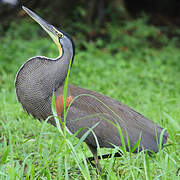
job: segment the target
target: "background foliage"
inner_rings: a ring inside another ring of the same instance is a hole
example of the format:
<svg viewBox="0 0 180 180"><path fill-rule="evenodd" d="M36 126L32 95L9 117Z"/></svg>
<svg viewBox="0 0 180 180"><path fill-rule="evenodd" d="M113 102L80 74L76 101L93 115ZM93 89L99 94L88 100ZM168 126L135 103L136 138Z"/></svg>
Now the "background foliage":
<svg viewBox="0 0 180 180"><path fill-rule="evenodd" d="M147 24L148 17L139 18L135 20L127 20L126 15L121 15L121 21L117 21L117 16L112 14L112 21L106 23L94 33L93 26L85 26L84 21L72 21L69 26L60 29L68 32L72 35L76 45L76 54L70 78L70 82L79 86L103 93L124 103L140 112L150 119L164 127L169 131L170 137L168 142L169 146L166 147L153 157L150 157L142 153L135 155L127 154L121 158L110 158L106 160L100 160L103 167L103 173L109 179L178 179L179 175L180 161L179 151L180 147L180 113L179 109L180 105L180 67L179 36L169 36L167 28L160 28ZM57 48L38 25L28 18L23 18L10 24L8 28L0 39L0 179L63 179L68 177L74 179L102 178L90 164L82 171L80 171L71 149L68 149L67 142L70 141L74 147L79 141L75 138L68 135L65 140L57 129L46 123L39 122L28 116L17 102L14 87L14 82L15 76L20 66L29 58L33 56L40 55L51 57L55 57L58 53ZM75 151L80 163L85 162L84 158L92 155L84 143ZM115 152L112 150L102 149L100 153ZM179 29L174 29L175 34L178 34Z"/></svg>

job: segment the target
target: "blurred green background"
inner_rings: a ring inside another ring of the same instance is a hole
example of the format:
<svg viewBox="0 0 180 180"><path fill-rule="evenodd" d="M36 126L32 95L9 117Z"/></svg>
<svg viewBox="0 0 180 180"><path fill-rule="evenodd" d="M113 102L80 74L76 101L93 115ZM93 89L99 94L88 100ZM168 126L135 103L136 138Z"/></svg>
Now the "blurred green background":
<svg viewBox="0 0 180 180"><path fill-rule="evenodd" d="M18 179L29 178L49 179L53 178L61 179L65 179L65 169L63 164L59 161L59 157L64 149L61 138L56 129L49 125L45 125L28 116L17 102L14 86L14 81L17 71L24 62L30 58L37 55L50 57L52 58L58 55L57 47L38 25L29 17L24 12L20 7L22 3L37 13L51 24L53 24L71 35L75 43L76 49L76 54L70 78L70 83L102 93L118 100L131 107L168 130L170 137L168 142L169 146L165 148L155 157L148 160L149 168L147 172L142 164L145 162L142 155L136 156L133 160L126 156L123 159L102 161L104 172L108 175L109 179L177 179L179 175L180 161L179 148L180 150L180 53L179 49L180 45L178 22L170 21L173 15L164 13L156 8L159 14L153 12L142 7L141 10L131 11L133 4L129 5L129 1L92 1L88 2L80 0L76 1L53 1L50 5L48 1L18 1L18 4L14 6L0 2L1 9L0 12L0 65L0 179ZM83 179L83 175L78 171L78 166L70 155L68 155L68 173L71 179ZM81 148L86 157L91 155L86 146L84 144ZM92 167L89 168L92 178L97 178L96 172ZM166 10L167 5L162 7ZM111 164L112 169L108 170Z"/></svg>

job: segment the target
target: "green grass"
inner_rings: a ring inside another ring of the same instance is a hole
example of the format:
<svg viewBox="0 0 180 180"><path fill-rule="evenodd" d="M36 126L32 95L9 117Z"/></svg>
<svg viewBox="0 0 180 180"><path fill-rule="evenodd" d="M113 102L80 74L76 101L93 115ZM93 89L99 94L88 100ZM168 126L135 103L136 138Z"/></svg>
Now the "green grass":
<svg viewBox="0 0 180 180"><path fill-rule="evenodd" d="M179 43L178 39L174 38L170 40L157 28L147 25L141 20L137 20L119 25L107 25L106 29L107 39L98 38L93 42L85 42L84 37L80 32L74 37L77 48L76 55L70 77L69 81L75 85L97 91L116 99L128 105L168 130L170 136L169 141L172 145L163 149L152 158L143 153L135 154L127 153L121 158L111 158L100 161L103 168L103 175L107 174L107 179L178 179L177 172L180 167L180 58ZM56 47L51 40L43 36L41 28L37 25L24 21L19 25L14 24L8 31L5 37L0 37L0 179L62 179L66 178L73 179L103 179L90 164L86 164L85 158L92 156L86 145L83 143L77 148L75 148L78 143L78 139L67 135L63 137L59 130L44 122L42 123L28 116L17 102L15 93L14 84L15 76L20 66L29 58L33 56L40 55L51 57L56 57L58 52ZM115 153L115 150L102 149L101 154L108 152ZM84 50L78 48L83 46Z"/></svg>

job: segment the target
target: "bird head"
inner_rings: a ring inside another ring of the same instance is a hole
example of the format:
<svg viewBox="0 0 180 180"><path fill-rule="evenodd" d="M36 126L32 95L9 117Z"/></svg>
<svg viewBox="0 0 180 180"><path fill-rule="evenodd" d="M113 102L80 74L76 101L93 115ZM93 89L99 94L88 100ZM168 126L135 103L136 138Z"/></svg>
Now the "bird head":
<svg viewBox="0 0 180 180"><path fill-rule="evenodd" d="M69 51L73 51L72 53L73 55L72 60L74 57L74 50L75 50L73 41L72 41L71 37L66 34L66 33L50 24L46 21L40 17L32 11L29 9L23 6L22 7L30 17L36 21L49 35L55 43L57 45L59 52L59 56L62 56L64 48L68 48Z"/></svg>

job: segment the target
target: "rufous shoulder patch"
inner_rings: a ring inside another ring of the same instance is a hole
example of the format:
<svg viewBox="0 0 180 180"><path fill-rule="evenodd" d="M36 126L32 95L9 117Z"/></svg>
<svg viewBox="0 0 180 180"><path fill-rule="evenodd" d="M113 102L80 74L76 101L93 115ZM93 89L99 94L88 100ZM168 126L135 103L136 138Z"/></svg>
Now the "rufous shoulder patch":
<svg viewBox="0 0 180 180"><path fill-rule="evenodd" d="M62 113L64 112L64 108L63 95L61 95L57 97L56 104L56 111L58 116L61 117ZM67 108L73 99L72 96L68 96L66 99L66 102L65 107Z"/></svg>

